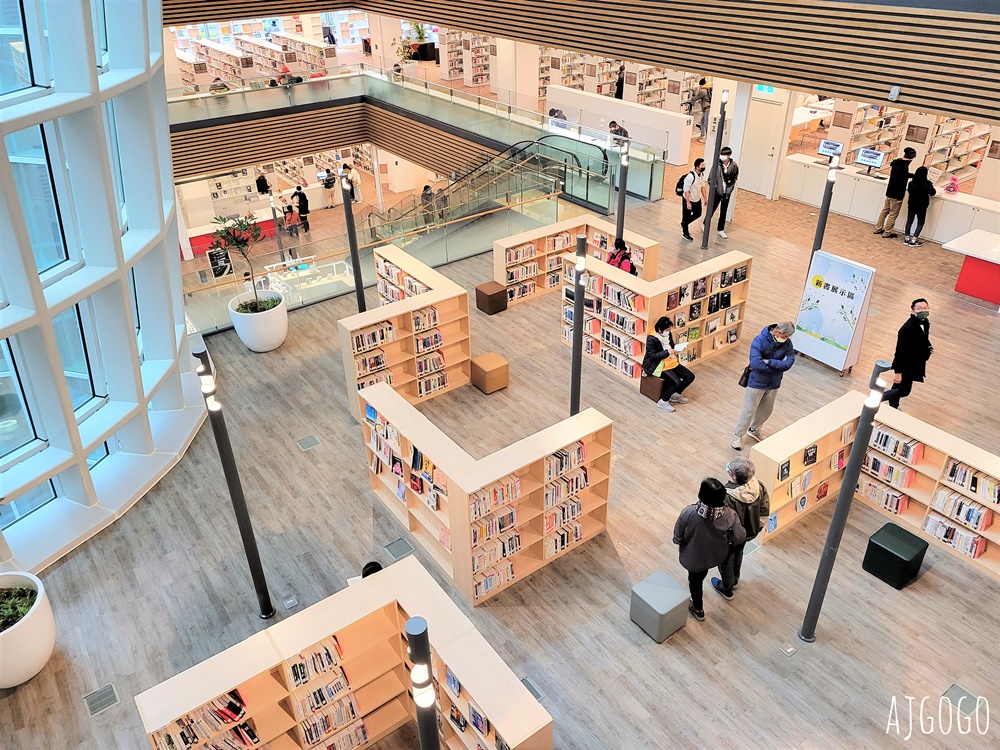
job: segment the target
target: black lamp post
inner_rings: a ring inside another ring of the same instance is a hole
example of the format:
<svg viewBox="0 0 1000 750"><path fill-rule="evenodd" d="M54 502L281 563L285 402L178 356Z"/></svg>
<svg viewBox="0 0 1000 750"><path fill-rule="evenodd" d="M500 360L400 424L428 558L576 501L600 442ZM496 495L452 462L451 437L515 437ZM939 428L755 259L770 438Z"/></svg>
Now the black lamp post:
<svg viewBox="0 0 1000 750"><path fill-rule="evenodd" d="M365 299L360 258L352 206L353 201L351 194L352 187L350 179L345 175L341 177L341 183L344 207L345 211L346 229L350 250L358 310L360 312L366 311L366 303Z"/></svg>
<svg viewBox="0 0 1000 750"><path fill-rule="evenodd" d="M571 376L570 416L576 415L580 410L582 366L584 311L584 302L587 282L586 265L586 234L577 234L576 260L574 270L574 301Z"/></svg>
<svg viewBox="0 0 1000 750"><path fill-rule="evenodd" d="M438 724L436 698L432 680L431 656L427 624L423 617L412 617L404 624L408 645L408 654L412 667L410 672L412 691L416 712L418 735L420 750L440 750L440 741Z"/></svg>

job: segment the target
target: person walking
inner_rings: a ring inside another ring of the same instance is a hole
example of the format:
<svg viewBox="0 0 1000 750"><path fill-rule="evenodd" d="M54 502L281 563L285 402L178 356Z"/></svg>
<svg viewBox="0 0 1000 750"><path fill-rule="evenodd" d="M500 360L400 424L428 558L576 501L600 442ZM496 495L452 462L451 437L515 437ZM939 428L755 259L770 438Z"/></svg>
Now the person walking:
<svg viewBox="0 0 1000 750"><path fill-rule="evenodd" d="M887 401L892 408L899 409L900 399L909 395L914 382L923 382L926 372L926 364L934 350L929 339L930 317L930 306L926 299L918 298L911 303L911 315L898 331L896 347L892 367L894 378L892 387L884 392L882 400Z"/></svg>
<svg viewBox="0 0 1000 750"><path fill-rule="evenodd" d="M291 197L292 202L295 207L301 221L302 230L304 234L309 234L310 228L308 216L310 212L308 198L304 192L302 186L297 186L295 191Z"/></svg>
<svg viewBox="0 0 1000 750"><path fill-rule="evenodd" d="M703 583L710 569L723 564L728 557L731 547L745 543L746 534L735 512L726 505L726 489L718 479L708 477L701 482L697 503L684 507L676 521L673 533L673 543L679 545L679 561L688 572L688 577L691 600L688 611L698 620L702 622L705 618L703 602Z"/></svg>
<svg viewBox="0 0 1000 750"><path fill-rule="evenodd" d="M689 226L702 216L703 200L707 200L707 185L703 176L705 169L705 161L702 157L695 160L693 168L684 179L683 185L682 210L682 217L681 226L683 239L690 241L694 239L689 230Z"/></svg>
<svg viewBox="0 0 1000 750"><path fill-rule="evenodd" d="M271 190L268 180L262 171L258 171L255 181L256 189L259 195L267 195Z"/></svg>
<svg viewBox="0 0 1000 750"><path fill-rule="evenodd" d="M732 158L732 148L724 145L720 152L720 161L716 172L716 176L711 207L712 215L721 205L721 211L717 226L718 236L723 239L728 239L725 229L727 215L731 198L736 186L739 175L739 166Z"/></svg>
<svg viewBox="0 0 1000 750"><path fill-rule="evenodd" d="M623 63L618 70L615 86L614 99L623 100L623 90L625 79L625 66Z"/></svg>
<svg viewBox="0 0 1000 750"><path fill-rule="evenodd" d="M689 369L680 364L676 355L677 350L670 330L673 326L672 320L664 315L654 325L655 335L651 334L647 336L642 368L647 376L663 378L663 386L657 406L667 412L675 412L675 404L686 404L689 400L681 394L694 382L695 376Z"/></svg>
<svg viewBox="0 0 1000 750"><path fill-rule="evenodd" d="M930 198L936 194L935 187L928 177L928 167L921 166L916 169L907 189L908 197L904 244L910 247L920 247L924 245L918 239L924 225L929 204Z"/></svg>
<svg viewBox="0 0 1000 750"><path fill-rule="evenodd" d="M434 213L434 194L430 185L424 185L420 195L421 205L421 212L422 220L425 226L429 225L433 221Z"/></svg>
<svg viewBox="0 0 1000 750"><path fill-rule="evenodd" d="M738 518L745 532L746 538L742 543L731 545L729 554L720 569L721 578L711 578L711 586L727 600L732 600L739 581L746 542L757 537L765 525L770 512L769 496L766 489L755 476L755 466L748 458L736 457L726 467L730 480L726 485L726 506L732 509Z"/></svg>
<svg viewBox="0 0 1000 750"><path fill-rule="evenodd" d="M333 170L327 170L323 182L323 187L325 192L326 208L333 208L336 204L336 193L339 188L337 177Z"/></svg>
<svg viewBox="0 0 1000 750"><path fill-rule="evenodd" d="M788 321L767 325L752 341L750 350L749 363L750 372L741 414L734 430L732 449L741 450L744 433L754 440L761 441L760 429L772 413L774 402L784 374L794 363L794 348L790 339L794 331L794 324Z"/></svg>
<svg viewBox="0 0 1000 750"><path fill-rule="evenodd" d="M905 147L903 158L897 158L890 163L890 170L883 208L878 216L873 234L881 235L886 239L899 237L894 231L894 226L902 206L902 202L906 195L907 180L914 176L909 171L910 164L917 154L913 147Z"/></svg>
<svg viewBox="0 0 1000 750"><path fill-rule="evenodd" d="M698 125L700 132L698 140L703 143L706 141L711 104L711 87L706 78L699 79L699 87L690 100L690 112L693 117L698 118Z"/></svg>

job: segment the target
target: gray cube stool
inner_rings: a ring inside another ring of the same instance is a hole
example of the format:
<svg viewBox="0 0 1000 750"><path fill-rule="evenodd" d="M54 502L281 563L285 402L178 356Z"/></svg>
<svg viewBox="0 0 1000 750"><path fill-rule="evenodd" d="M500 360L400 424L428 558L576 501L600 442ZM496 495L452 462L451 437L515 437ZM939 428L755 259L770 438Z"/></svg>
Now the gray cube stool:
<svg viewBox="0 0 1000 750"><path fill-rule="evenodd" d="M662 643L668 637L686 625L690 595L687 587L677 582L663 571L657 570L632 587L630 618L658 643Z"/></svg>

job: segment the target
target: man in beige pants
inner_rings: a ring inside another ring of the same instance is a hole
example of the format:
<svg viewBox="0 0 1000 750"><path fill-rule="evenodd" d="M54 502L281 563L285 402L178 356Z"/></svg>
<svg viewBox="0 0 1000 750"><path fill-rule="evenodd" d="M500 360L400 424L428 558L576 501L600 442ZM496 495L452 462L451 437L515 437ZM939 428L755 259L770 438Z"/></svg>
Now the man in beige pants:
<svg viewBox="0 0 1000 750"><path fill-rule="evenodd" d="M902 158L891 161L885 201L876 223L873 233L887 239L899 237L894 231L895 224L903 203L906 193L908 179L914 175L909 172L909 167L917 152L911 147L906 147Z"/></svg>

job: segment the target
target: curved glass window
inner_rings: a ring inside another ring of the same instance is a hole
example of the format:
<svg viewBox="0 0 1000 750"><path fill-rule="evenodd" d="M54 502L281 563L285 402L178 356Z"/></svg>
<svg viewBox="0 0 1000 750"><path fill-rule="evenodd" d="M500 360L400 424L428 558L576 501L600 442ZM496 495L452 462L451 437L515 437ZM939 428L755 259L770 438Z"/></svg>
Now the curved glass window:
<svg viewBox="0 0 1000 750"><path fill-rule="evenodd" d="M0 459L27 445L37 437L33 423L27 407L23 389L8 342L3 340L0 344Z"/></svg>
<svg viewBox="0 0 1000 750"><path fill-rule="evenodd" d="M55 498L56 494L53 482L49 480L23 494L6 504L0 506L0 530L7 527Z"/></svg>
<svg viewBox="0 0 1000 750"><path fill-rule="evenodd" d="M33 86L33 78L28 55L27 35L21 2L8 2L0 2L0 96Z"/></svg>
<svg viewBox="0 0 1000 750"><path fill-rule="evenodd" d="M96 394L94 376L89 358L79 306L74 306L60 313L52 319L53 328L74 410L78 409L96 396L105 394Z"/></svg>

